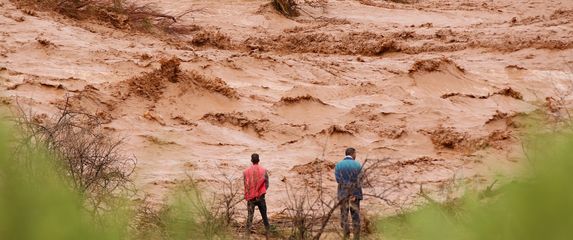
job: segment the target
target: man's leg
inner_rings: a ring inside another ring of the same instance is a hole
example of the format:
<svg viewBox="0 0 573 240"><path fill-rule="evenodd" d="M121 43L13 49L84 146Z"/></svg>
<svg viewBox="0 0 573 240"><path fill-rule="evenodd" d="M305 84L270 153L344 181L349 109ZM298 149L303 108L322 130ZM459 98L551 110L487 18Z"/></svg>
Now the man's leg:
<svg viewBox="0 0 573 240"><path fill-rule="evenodd" d="M259 210L262 217L263 222L266 230L268 234L268 232L270 229L270 225L267 214L267 210L266 201L264 197L259 200L258 205Z"/></svg>
<svg viewBox="0 0 573 240"><path fill-rule="evenodd" d="M355 199L350 201L350 214L351 212L354 234L354 239L357 240L360 238L361 223L360 222L360 201L359 199Z"/></svg>
<svg viewBox="0 0 573 240"><path fill-rule="evenodd" d="M247 224L246 229L247 235L249 235L251 231L252 221L253 221L254 213L255 203L252 201L248 201L247 204L248 211Z"/></svg>
<svg viewBox="0 0 573 240"><path fill-rule="evenodd" d="M350 233L349 224L348 220L349 202L347 198L342 200L340 205L341 213L341 226L343 230L343 234L345 240L346 239L349 237Z"/></svg>

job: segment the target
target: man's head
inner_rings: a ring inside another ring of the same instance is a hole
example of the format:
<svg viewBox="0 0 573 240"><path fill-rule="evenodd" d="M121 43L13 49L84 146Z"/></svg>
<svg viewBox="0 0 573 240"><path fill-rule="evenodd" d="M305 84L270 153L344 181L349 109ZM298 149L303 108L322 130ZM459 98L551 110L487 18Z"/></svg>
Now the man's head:
<svg viewBox="0 0 573 240"><path fill-rule="evenodd" d="M260 160L259 157L260 156L256 153L253 153L251 156L251 162L254 164L258 164Z"/></svg>
<svg viewBox="0 0 573 240"><path fill-rule="evenodd" d="M345 154L346 156L350 156L354 159L356 159L356 150L354 148L350 147L345 150Z"/></svg>

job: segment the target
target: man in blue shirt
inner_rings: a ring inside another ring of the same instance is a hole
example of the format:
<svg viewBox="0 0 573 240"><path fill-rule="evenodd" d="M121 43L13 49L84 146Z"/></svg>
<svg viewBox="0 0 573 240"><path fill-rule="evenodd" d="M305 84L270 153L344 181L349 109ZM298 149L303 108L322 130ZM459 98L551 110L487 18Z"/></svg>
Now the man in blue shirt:
<svg viewBox="0 0 573 240"><path fill-rule="evenodd" d="M348 213L350 212L352 218L354 239L359 239L360 233L360 200L362 200L361 174L362 168L361 164L355 160L356 156L356 150L353 148L347 148L345 151L345 158L336 164L335 171L335 175L338 186L338 191L337 195L340 202L341 214L341 226L343 229L344 235L344 239L348 239L350 235L350 231L348 219Z"/></svg>

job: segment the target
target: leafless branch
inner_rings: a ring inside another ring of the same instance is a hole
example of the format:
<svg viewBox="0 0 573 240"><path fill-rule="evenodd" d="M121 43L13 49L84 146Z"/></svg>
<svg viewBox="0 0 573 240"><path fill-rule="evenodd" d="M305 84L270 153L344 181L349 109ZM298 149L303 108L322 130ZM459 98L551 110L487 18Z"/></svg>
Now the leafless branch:
<svg viewBox="0 0 573 240"><path fill-rule="evenodd" d="M19 105L18 109L19 115L15 120L16 125L22 130L18 149L22 154L14 154L15 157L24 154L28 148L41 148L49 153L55 165L65 179L69 179L70 185L85 197L87 204L94 213L106 207L106 198L112 198L120 192L131 194L133 190L130 177L134 170L137 161L135 157L129 157L122 155L120 149L124 139L115 140L102 127L103 122L98 116L85 112L72 109L68 96L59 113L51 118L45 114L35 114L26 111ZM20 160L26 162L25 157ZM33 161L26 163L33 165Z"/></svg>

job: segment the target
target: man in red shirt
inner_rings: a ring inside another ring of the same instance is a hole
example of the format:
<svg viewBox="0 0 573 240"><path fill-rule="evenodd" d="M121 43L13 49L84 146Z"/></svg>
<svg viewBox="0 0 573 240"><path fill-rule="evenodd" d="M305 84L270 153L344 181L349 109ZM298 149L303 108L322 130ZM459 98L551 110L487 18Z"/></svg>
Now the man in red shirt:
<svg viewBox="0 0 573 240"><path fill-rule="evenodd" d="M253 165L245 170L243 173L244 183L244 188L245 200L247 200L248 208L248 214L246 230L247 230L247 234L250 234L254 213L255 206L257 206L261 214L265 228L267 234L268 234L270 227L267 215L267 209L265 199L266 190L268 189L269 185L269 180L267 172L264 168L259 165L259 155L255 153L251 155L251 161Z"/></svg>

